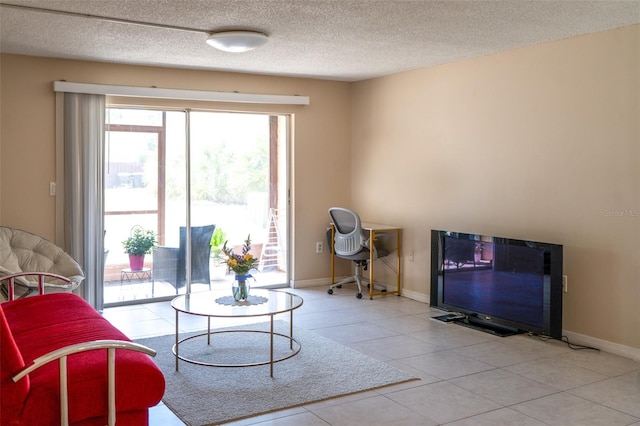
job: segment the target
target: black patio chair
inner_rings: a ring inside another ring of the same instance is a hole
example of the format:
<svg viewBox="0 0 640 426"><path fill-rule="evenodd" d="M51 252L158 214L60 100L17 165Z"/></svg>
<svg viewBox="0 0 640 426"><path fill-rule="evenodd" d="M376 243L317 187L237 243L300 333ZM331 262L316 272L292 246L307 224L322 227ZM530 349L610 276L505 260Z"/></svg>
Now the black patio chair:
<svg viewBox="0 0 640 426"><path fill-rule="evenodd" d="M153 258L152 279L154 286L156 281L164 281L173 285L178 293L180 288L186 285L186 227L180 227L179 247L173 247L159 246L153 249ZM211 246L210 243L216 225L205 225L207 226L191 227L191 283L201 283L208 284L211 290L209 263L210 259Z"/></svg>

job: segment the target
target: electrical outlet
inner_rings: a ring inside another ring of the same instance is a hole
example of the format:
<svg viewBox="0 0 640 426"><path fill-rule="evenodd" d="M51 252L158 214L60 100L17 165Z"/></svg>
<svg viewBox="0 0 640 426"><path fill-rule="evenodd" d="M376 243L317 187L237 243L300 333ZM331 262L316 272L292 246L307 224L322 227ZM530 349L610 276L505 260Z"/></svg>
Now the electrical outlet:
<svg viewBox="0 0 640 426"><path fill-rule="evenodd" d="M316 253L323 253L323 243L321 242L316 242Z"/></svg>
<svg viewBox="0 0 640 426"><path fill-rule="evenodd" d="M566 294L568 291L568 279L567 275L563 275L562 278L562 282L563 290Z"/></svg>
<svg viewBox="0 0 640 426"><path fill-rule="evenodd" d="M412 251L410 251L408 255L408 261L413 262L414 260L414 252Z"/></svg>

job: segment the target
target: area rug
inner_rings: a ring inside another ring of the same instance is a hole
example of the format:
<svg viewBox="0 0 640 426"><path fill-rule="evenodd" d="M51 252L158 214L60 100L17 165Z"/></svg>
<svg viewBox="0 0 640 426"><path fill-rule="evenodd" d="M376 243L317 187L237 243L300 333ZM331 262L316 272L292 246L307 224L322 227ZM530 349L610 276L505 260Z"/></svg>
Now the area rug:
<svg viewBox="0 0 640 426"><path fill-rule="evenodd" d="M302 345L299 354L274 365L273 379L269 374L269 365L240 368L225 368L202 366L180 361L179 372L175 372L175 357L171 351L176 337L172 335L141 339L135 341L158 351L154 360L163 372L166 380L166 390L163 399L164 404L189 426L215 425L252 416L373 389L417 379L409 374L309 331L294 328L294 337ZM180 346L180 355L206 362L225 363L237 362L244 363L262 362L269 359L269 335L262 333L237 333L213 334L211 345L207 345L206 337L202 336L189 340ZM274 339L274 350L275 358L286 356L290 351L288 340L282 337ZM287 334L289 326L286 322L276 321L276 332ZM250 329L267 330L267 323L251 324ZM180 339L190 335L181 334Z"/></svg>

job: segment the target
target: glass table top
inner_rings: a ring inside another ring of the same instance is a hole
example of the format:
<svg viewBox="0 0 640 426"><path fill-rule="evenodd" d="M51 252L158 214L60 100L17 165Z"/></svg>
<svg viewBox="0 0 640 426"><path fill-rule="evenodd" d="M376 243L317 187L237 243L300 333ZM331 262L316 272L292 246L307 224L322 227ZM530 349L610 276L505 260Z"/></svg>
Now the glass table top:
<svg viewBox="0 0 640 426"><path fill-rule="evenodd" d="M291 311L300 307L303 303L303 299L299 296L285 291L261 289L251 289L248 301L242 302L235 302L230 290L221 290L197 292L178 296L172 300L171 305L175 310L189 314L212 317L246 317L270 315Z"/></svg>

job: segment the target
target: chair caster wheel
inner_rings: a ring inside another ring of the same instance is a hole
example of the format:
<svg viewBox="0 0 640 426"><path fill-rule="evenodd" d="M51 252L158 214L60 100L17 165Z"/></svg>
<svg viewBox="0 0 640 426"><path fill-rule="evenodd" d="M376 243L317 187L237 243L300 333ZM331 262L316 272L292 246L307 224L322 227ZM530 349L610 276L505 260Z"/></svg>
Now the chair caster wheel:
<svg viewBox="0 0 640 426"><path fill-rule="evenodd" d="M356 296L357 299L362 299L362 295L361 293L357 293Z"/></svg>
<svg viewBox="0 0 640 426"><path fill-rule="evenodd" d="M327 292L329 295L333 294L333 289L328 289Z"/></svg>
<svg viewBox="0 0 640 426"><path fill-rule="evenodd" d="M338 288L342 288L342 285L337 285L334 287Z"/></svg>

